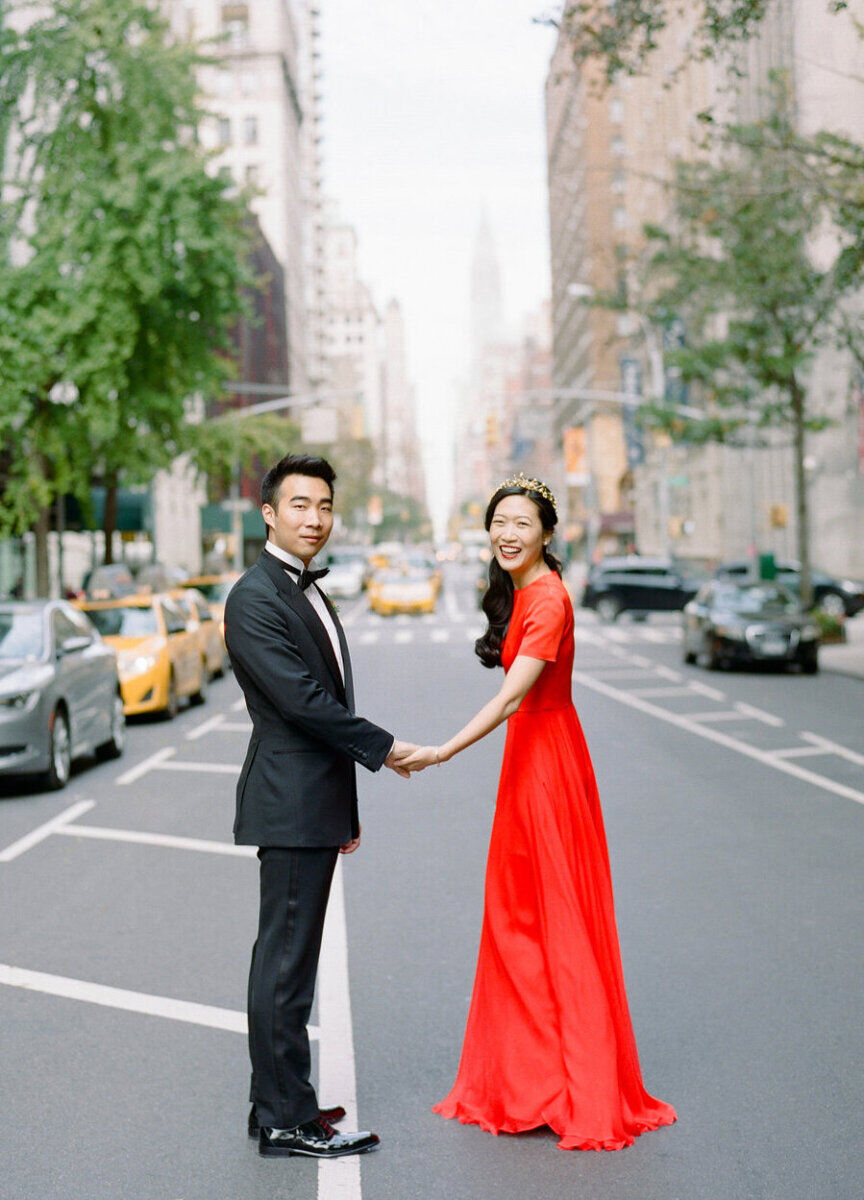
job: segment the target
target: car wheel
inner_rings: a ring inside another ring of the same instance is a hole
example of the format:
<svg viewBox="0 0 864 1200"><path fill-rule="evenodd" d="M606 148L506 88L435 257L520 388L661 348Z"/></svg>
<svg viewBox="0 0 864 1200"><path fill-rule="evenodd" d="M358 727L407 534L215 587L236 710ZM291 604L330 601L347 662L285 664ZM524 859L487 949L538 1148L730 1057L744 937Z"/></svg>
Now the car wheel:
<svg viewBox="0 0 864 1200"><path fill-rule="evenodd" d="M200 685L198 690L190 696L190 702L195 705L201 705L206 702L208 687L208 674L206 660L202 660L201 665Z"/></svg>
<svg viewBox="0 0 864 1200"><path fill-rule="evenodd" d="M835 592L826 592L818 603L818 607L825 613L832 617L838 618L846 615L845 603L843 597L839 594Z"/></svg>
<svg viewBox="0 0 864 1200"><path fill-rule="evenodd" d="M818 656L814 655L813 656L800 660L800 665L801 669L804 674L813 675L819 672Z"/></svg>
<svg viewBox="0 0 864 1200"><path fill-rule="evenodd" d="M126 723L123 703L121 695L117 693L114 698L111 716L111 738L96 749L97 757L102 761L112 760L121 757L124 751L126 738Z"/></svg>
<svg viewBox="0 0 864 1200"><path fill-rule="evenodd" d="M176 680L173 671L169 674L168 693L168 697L164 715L167 720L172 720L178 715L179 709L179 699L177 691Z"/></svg>
<svg viewBox="0 0 864 1200"><path fill-rule="evenodd" d="M44 783L49 790L59 790L65 787L69 779L71 768L71 739L68 718L62 709L56 708L52 714L49 729L49 766L44 775Z"/></svg>
<svg viewBox="0 0 864 1200"><path fill-rule="evenodd" d="M693 665L697 663L697 655L691 651L685 650L683 654L683 662L688 665Z"/></svg>
<svg viewBox="0 0 864 1200"><path fill-rule="evenodd" d="M596 610L600 619L606 622L614 622L617 618L622 610L621 602L615 596L604 596L597 600Z"/></svg>

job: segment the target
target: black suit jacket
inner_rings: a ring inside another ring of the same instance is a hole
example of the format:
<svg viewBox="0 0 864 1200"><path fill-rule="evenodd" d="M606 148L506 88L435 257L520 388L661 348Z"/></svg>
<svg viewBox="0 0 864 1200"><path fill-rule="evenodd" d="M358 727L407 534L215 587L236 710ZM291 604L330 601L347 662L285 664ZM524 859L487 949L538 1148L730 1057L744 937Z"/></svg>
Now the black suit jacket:
<svg viewBox="0 0 864 1200"><path fill-rule="evenodd" d="M359 834L355 762L375 771L381 767L393 744L393 735L355 714L350 658L341 623L327 600L339 637L345 673L344 685L329 637L313 606L276 557L265 550L229 593L225 611L226 644L233 668L254 726L237 789L234 842L262 846L332 847L342 845Z"/></svg>

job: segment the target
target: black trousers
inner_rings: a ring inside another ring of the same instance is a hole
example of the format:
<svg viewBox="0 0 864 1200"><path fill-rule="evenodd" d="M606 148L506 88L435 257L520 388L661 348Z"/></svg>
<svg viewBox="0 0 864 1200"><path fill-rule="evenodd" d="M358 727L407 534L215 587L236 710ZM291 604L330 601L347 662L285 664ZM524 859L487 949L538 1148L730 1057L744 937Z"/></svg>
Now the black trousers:
<svg viewBox="0 0 864 1200"><path fill-rule="evenodd" d="M261 1126L290 1129L318 1117L319 1104L310 1080L311 1060L307 1026L311 1011L327 902L339 849L262 847L258 852L260 863L260 902L258 936L252 952L248 993L249 1047L252 1066L251 1100L255 1104Z"/></svg>

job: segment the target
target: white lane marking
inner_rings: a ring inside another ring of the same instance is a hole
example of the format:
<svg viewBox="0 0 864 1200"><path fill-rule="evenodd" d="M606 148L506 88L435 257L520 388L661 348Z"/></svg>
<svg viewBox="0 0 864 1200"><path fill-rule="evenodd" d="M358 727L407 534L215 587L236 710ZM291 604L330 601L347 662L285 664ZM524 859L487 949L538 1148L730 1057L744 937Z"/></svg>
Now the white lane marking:
<svg viewBox="0 0 864 1200"><path fill-rule="evenodd" d="M770 752L761 750L695 721L692 714L684 716L673 713L654 704L608 685L586 674L575 672L574 679L580 684L674 726L753 759L769 767L808 783L820 789L864 804L864 793L778 758Z"/></svg>
<svg viewBox="0 0 864 1200"><path fill-rule="evenodd" d="M826 757L831 755L833 752L820 746L811 746L795 747L771 751L772 756L779 758L784 758L816 756Z"/></svg>
<svg viewBox="0 0 864 1200"><path fill-rule="evenodd" d="M322 1104L331 1104L337 1099L346 1109L346 1128L357 1129L356 1075L349 982L345 909L341 858L337 863L329 900L321 951L317 983L319 1026L319 1071L318 1094ZM360 1163L355 1155L339 1159L319 1162L318 1181L318 1200L361 1200Z"/></svg>
<svg viewBox="0 0 864 1200"><path fill-rule="evenodd" d="M681 677L675 672L668 668L657 666L650 658L636 654L629 655L629 660L635 666L640 666L653 669L659 674L667 678L677 679Z"/></svg>
<svg viewBox="0 0 864 1200"><path fill-rule="evenodd" d="M680 639L680 632L677 630L665 630L644 628L641 635L646 641L656 644L669 644Z"/></svg>
<svg viewBox="0 0 864 1200"><path fill-rule="evenodd" d="M359 636L358 640L360 644L366 645L376 643L380 637L379 631L363 631Z"/></svg>
<svg viewBox="0 0 864 1200"><path fill-rule="evenodd" d="M179 771L224 774L238 774L242 768L242 764L216 763L209 762L179 761L173 760L154 763L149 769L165 771Z"/></svg>
<svg viewBox="0 0 864 1200"><path fill-rule="evenodd" d="M692 696L692 689L687 685L680 686L662 686L642 688L629 689L630 694L646 697L681 696Z"/></svg>
<svg viewBox="0 0 864 1200"><path fill-rule="evenodd" d="M0 963L0 984L112 1008L189 1023L246 1035L248 1027L246 1012L123 989L72 978L28 970ZM310 1038L317 1039L321 1033L317 1027L309 1026Z"/></svg>
<svg viewBox="0 0 864 1200"><path fill-rule="evenodd" d="M246 705L245 698L241 698L234 702L231 706L231 711L237 712L246 710Z"/></svg>
<svg viewBox="0 0 864 1200"><path fill-rule="evenodd" d="M597 678L619 679L634 678L642 678L647 675L653 674L653 670L648 668L630 667L618 667L599 670L594 672Z"/></svg>
<svg viewBox="0 0 864 1200"><path fill-rule="evenodd" d="M217 729L225 722L225 713L218 713L213 716L206 719L185 734L186 740L195 740L200 737Z"/></svg>
<svg viewBox="0 0 864 1200"><path fill-rule="evenodd" d="M835 754L858 765L864 765L864 756L824 737L810 732L802 732L800 736L814 746L824 748L824 752Z"/></svg>
<svg viewBox="0 0 864 1200"><path fill-rule="evenodd" d="M711 699L721 701L725 699L725 693L711 686L695 680L691 680L689 686L692 691Z"/></svg>
<svg viewBox="0 0 864 1200"><path fill-rule="evenodd" d="M450 619L456 622L461 622L466 619L466 615L459 607L455 593L450 589L446 589L444 595L447 614Z"/></svg>
<svg viewBox="0 0 864 1200"><path fill-rule="evenodd" d="M398 644L405 644L413 642L414 634L413 630L398 630L395 635L394 642Z"/></svg>
<svg viewBox="0 0 864 1200"><path fill-rule="evenodd" d="M605 637L610 640L617 643L629 643L631 640L631 634L623 630L615 629L606 629L604 635Z"/></svg>
<svg viewBox="0 0 864 1200"><path fill-rule="evenodd" d="M733 706L743 715L754 719L776 728L784 727L785 722L782 718L758 708L740 701L736 701Z"/></svg>
<svg viewBox="0 0 864 1200"><path fill-rule="evenodd" d="M671 668L660 665L654 665L655 673L661 677L674 682L680 682L683 678L682 673ZM633 661L646 662L651 663L651 660L644 660L639 656L633 656Z"/></svg>
<svg viewBox="0 0 864 1200"><path fill-rule="evenodd" d="M431 631L431 641L437 643L449 641L450 635L450 631L445 628L436 628Z"/></svg>
<svg viewBox="0 0 864 1200"><path fill-rule="evenodd" d="M55 832L61 831L66 824L74 820L95 806L95 801L86 800L77 802L56 816L30 832L7 847L0 854L0 862L10 862Z"/></svg>
<svg viewBox="0 0 864 1200"><path fill-rule="evenodd" d="M89 838L204 852L241 857L256 857L256 847L216 841L139 831L88 825L66 825L52 831L66 836Z"/></svg>
<svg viewBox="0 0 864 1200"><path fill-rule="evenodd" d="M737 710L712 710L687 714L688 719L692 721L702 722L709 721L739 721L750 718L740 712Z"/></svg>
<svg viewBox="0 0 864 1200"><path fill-rule="evenodd" d="M125 785L133 783L158 765L174 755L177 751L172 747L164 747L147 758L120 776L115 782L119 785Z"/></svg>

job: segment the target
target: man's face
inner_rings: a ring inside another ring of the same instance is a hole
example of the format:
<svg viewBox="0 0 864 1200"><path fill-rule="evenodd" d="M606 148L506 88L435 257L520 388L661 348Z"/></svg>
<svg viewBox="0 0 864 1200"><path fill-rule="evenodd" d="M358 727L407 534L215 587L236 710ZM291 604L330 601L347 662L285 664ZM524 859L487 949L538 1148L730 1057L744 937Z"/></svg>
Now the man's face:
<svg viewBox="0 0 864 1200"><path fill-rule="evenodd" d="M269 536L276 546L300 559L307 565L328 541L333 526L333 502L329 485L320 478L301 475L288 475L282 481L273 505L267 504L262 505L262 514L269 529Z"/></svg>

